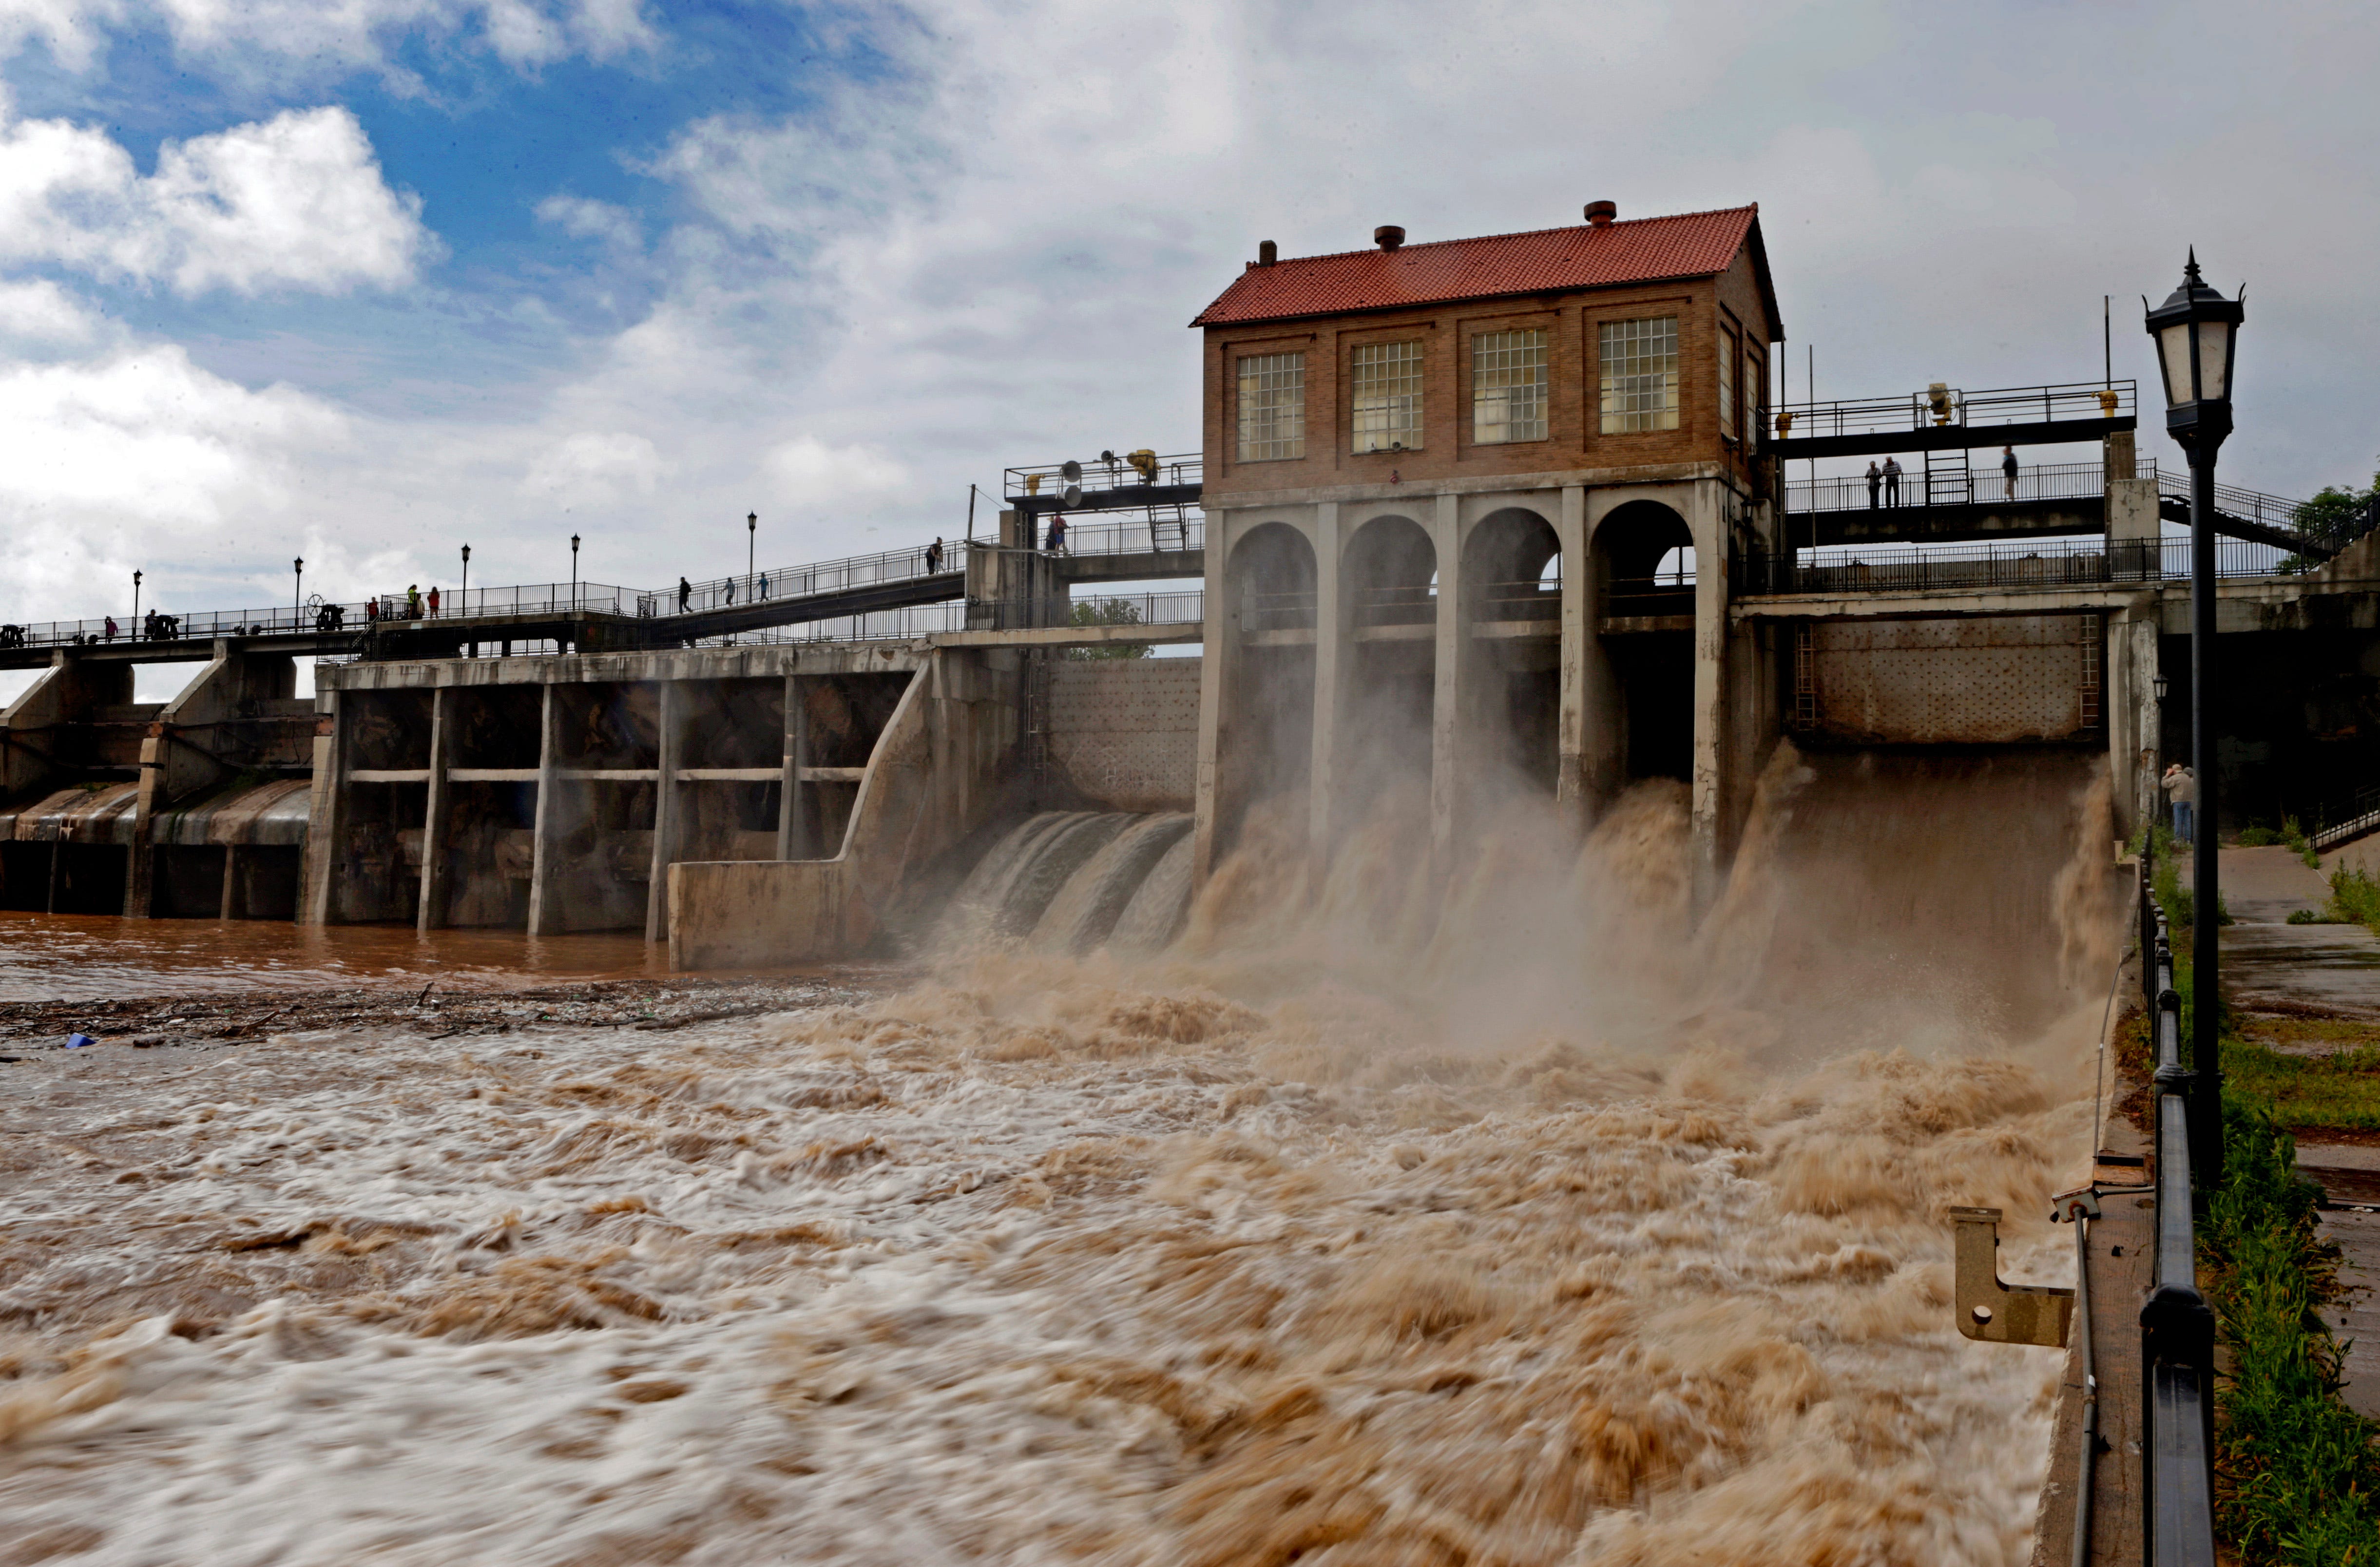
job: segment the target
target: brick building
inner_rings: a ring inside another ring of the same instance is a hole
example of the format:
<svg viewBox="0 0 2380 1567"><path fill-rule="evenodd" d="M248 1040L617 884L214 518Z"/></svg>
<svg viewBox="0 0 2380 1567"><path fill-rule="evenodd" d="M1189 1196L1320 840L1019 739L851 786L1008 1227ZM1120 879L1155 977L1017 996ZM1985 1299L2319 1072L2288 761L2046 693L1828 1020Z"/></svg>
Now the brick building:
<svg viewBox="0 0 2380 1567"><path fill-rule="evenodd" d="M1579 227L1412 245L1385 226L1370 250L1281 261L1270 244L1192 324L1203 331L1208 638L1200 754L1199 862L1209 867L1259 800L1305 817L1312 844L1326 847L1384 786L1427 777L1434 850L1449 860L1471 820L1506 795L1548 793L1585 817L1633 778L1666 775L1691 781L1701 865L1713 865L1731 810L1721 783L1746 771L1725 765L1774 715L1728 712L1729 693L1767 689L1726 674L1728 661L1762 653L1727 626L1725 560L1767 537L1770 512L1762 449L1773 347L1783 336L1755 207L1621 222L1600 201Z"/></svg>

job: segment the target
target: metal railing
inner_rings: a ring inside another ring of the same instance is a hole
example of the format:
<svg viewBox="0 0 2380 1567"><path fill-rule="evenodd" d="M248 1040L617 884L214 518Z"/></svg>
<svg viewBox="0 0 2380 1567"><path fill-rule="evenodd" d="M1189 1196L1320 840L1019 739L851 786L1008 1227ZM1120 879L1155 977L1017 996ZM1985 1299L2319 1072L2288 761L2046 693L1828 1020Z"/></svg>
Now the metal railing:
<svg viewBox="0 0 2380 1567"><path fill-rule="evenodd" d="M971 617L1005 627L1030 626L1037 604L954 600L929 604L906 606L784 626L762 627L698 639L691 646L714 647L798 644L838 641L911 640L968 629ZM1203 623L1203 589L1174 592L1084 596L1072 601L1076 614L1095 617L1074 621L1074 625L1178 626Z"/></svg>
<svg viewBox="0 0 2380 1567"><path fill-rule="evenodd" d="M1783 405L1775 411L1779 439L1856 435L1956 426L1985 430L2016 424L2126 417L2135 412L2135 382L2127 380L2111 383L2059 383L1973 391L1947 387L1943 404L1937 407L1929 390L1886 397L1828 400Z"/></svg>
<svg viewBox="0 0 2380 1567"><path fill-rule="evenodd" d="M2306 835L2308 844L2320 852L2380 829L2380 784L2363 785L2344 800L2325 803L2312 816L2316 829Z"/></svg>
<svg viewBox="0 0 2380 1567"><path fill-rule="evenodd" d="M2215 1318L2196 1283L2190 1101L2200 1079L2180 1064L2180 998L2174 986L2172 947L2164 912L2156 904L2143 864L2139 910L2144 998L2155 1028L2155 1261L2153 1286L2139 1316L2143 1330L2143 1463L2148 1559L2153 1567L2214 1567L2213 1497ZM2212 975L2198 978L2212 989Z"/></svg>
<svg viewBox="0 0 2380 1567"><path fill-rule="evenodd" d="M1080 478L1069 479L1064 472L1065 462L1003 468L1003 492L1008 499L1046 498L1061 493L1068 483L1079 483L1085 502L1153 485L1170 487L1203 483L1203 453L1153 455L1147 468L1136 467L1126 454L1106 453L1097 459L1079 461Z"/></svg>
<svg viewBox="0 0 2380 1567"><path fill-rule="evenodd" d="M1080 524L1069 516L1064 553L1070 555L1093 556L1135 553L1168 553L1204 550L1204 515L1175 516L1160 515L1121 521Z"/></svg>
<svg viewBox="0 0 2380 1567"><path fill-rule="evenodd" d="M880 585L900 583L964 571L967 540L945 540L943 556L937 562L929 559L929 544L792 567L775 567L654 591L636 591L633 613L645 618L700 613Z"/></svg>
<svg viewBox="0 0 2380 1567"><path fill-rule="evenodd" d="M1858 547L1839 545L1777 553L1746 552L1731 562L1732 591L1741 597L1811 594L1913 592L1963 589L2040 589L2189 580L2192 543L2188 539L2121 541L2082 538L2070 541L2025 541L1992 545ZM2318 564L2268 544L2218 538L2215 549L2217 577L2252 578L2293 575Z"/></svg>
<svg viewBox="0 0 2380 1567"><path fill-rule="evenodd" d="M2053 501L2099 499L2105 492L2104 463L2023 466L2019 471L2012 494L2004 471L1998 468L1937 469L1930 475L1913 465L1903 471L1896 494L1878 475L1872 491L1868 475L1861 474L1787 484L1786 510L1795 515L1821 512L1907 509L1925 506L2026 504Z"/></svg>

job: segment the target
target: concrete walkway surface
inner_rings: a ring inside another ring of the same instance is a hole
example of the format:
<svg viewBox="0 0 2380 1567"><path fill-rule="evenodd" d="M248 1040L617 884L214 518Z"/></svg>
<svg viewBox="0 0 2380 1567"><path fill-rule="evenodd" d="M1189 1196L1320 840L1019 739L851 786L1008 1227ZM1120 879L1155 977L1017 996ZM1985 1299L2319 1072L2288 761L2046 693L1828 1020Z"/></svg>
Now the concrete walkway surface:
<svg viewBox="0 0 2380 1567"><path fill-rule="evenodd" d="M2362 925L2287 924L2288 916L2298 908L2322 909L2329 900L2328 867L2316 871L2284 845L2220 850L2218 867L2224 902L2235 923L2221 929L2225 978L2235 1005L2243 1014L2263 1012L2380 1021L2380 937ZM2317 1216L2322 1239L2338 1247L2340 1294L2319 1309L2335 1338L2347 1347L2341 1397L2358 1413L2380 1420L2380 1146L2300 1141L2296 1155L2300 1172L2324 1189L2324 1205ZM2256 1033L2252 1017L2242 1017L2244 1034Z"/></svg>

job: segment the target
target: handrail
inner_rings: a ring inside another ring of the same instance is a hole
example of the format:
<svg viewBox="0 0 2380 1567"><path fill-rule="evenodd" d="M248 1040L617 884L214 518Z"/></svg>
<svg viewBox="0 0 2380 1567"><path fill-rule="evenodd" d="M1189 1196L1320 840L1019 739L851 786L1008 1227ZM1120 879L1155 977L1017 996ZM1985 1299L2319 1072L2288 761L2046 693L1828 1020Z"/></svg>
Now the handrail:
<svg viewBox="0 0 2380 1567"><path fill-rule="evenodd" d="M2214 1317L2196 1283L2189 1105L2200 1078L2180 1063L2180 999L2174 987L2172 948L2164 911L2156 905L2143 866L2140 906L2144 993L2155 1023L2155 1281L2139 1317L2143 1330L2143 1457L2150 1567L2214 1567L2216 1561L2212 1512Z"/></svg>
<svg viewBox="0 0 2380 1567"><path fill-rule="evenodd" d="M2191 540L2113 540L2087 537L2070 540L2026 540L1996 544L1964 542L1951 548L1913 545L1831 545L1782 552L1743 552L1730 562L1733 593L1740 597L1924 591L1952 589L2045 589L2187 580L2191 574ZM2215 542L2218 578L2256 578L2299 575L2313 564L2274 545L2222 538Z"/></svg>
<svg viewBox="0 0 2380 1567"><path fill-rule="evenodd" d="M2128 417L2134 413L2136 383L2127 380L2107 383L2056 383L1972 391L1946 386L1938 406L1929 389L1893 396L1784 404L1776 409L1778 435L1786 440L1943 427L1969 428L1985 431L2009 425Z"/></svg>

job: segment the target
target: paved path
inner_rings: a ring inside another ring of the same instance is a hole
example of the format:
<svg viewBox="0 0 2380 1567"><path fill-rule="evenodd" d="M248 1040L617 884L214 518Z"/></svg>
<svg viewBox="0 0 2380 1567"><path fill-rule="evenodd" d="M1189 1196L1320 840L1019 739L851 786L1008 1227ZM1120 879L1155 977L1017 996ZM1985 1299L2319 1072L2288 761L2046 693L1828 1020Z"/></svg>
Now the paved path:
<svg viewBox="0 0 2380 1567"><path fill-rule="evenodd" d="M2316 1012L2380 1022L2380 937L2361 925L2289 925L2289 913L2300 908L2320 910L2329 899L2326 874L2307 867L2289 848L2275 845L2221 851L2219 869L2224 904L2236 922L2221 931L2227 980L2236 1006L2247 1011Z"/></svg>
<svg viewBox="0 0 2380 1567"><path fill-rule="evenodd" d="M2380 1021L2380 937L2362 925L2288 925L2288 915L2297 908L2321 909L2328 900L2327 873L2337 856L2315 871L2285 846L2222 850L2219 866L2225 905L2236 921L2221 931L2227 984L2240 1011L2312 1014ZM2300 1141L2296 1153L2301 1172L2325 1190L2318 1221L2323 1237L2339 1247L2341 1294L2320 1310L2337 1340L2349 1345L2341 1397L2361 1414L2380 1419L2380 1147Z"/></svg>

